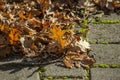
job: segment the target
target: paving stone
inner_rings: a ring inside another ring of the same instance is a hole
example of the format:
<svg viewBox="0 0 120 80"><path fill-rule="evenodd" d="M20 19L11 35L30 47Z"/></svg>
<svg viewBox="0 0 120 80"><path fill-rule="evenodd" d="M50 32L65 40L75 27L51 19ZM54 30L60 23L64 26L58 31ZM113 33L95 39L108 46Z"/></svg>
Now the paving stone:
<svg viewBox="0 0 120 80"><path fill-rule="evenodd" d="M103 15L105 16L101 17L101 20L120 20L120 15L118 15L114 13L109 15Z"/></svg>
<svg viewBox="0 0 120 80"><path fill-rule="evenodd" d="M3 64L5 65L0 65L0 80L40 80L39 77L39 75L37 71L38 71L38 67L28 67L17 65L7 64Z"/></svg>
<svg viewBox="0 0 120 80"><path fill-rule="evenodd" d="M75 78L62 78L50 79L46 78L43 80L83 80L85 79Z"/></svg>
<svg viewBox="0 0 120 80"><path fill-rule="evenodd" d="M105 69L101 68L92 68L91 71L91 80L120 80L120 69L118 68L113 68L115 69L109 68L103 68Z"/></svg>
<svg viewBox="0 0 120 80"><path fill-rule="evenodd" d="M65 67L64 67L62 63L58 62L59 63L48 64L50 65L45 66L46 70L43 76L48 76L59 77L63 76L74 77L78 77L82 78L86 76L86 71L82 69L84 68L75 68L69 69Z"/></svg>
<svg viewBox="0 0 120 80"><path fill-rule="evenodd" d="M88 35L89 41L92 42L99 42L97 43L102 42L108 42L112 43L116 42L120 42L120 24L95 24L90 26L90 31Z"/></svg>
<svg viewBox="0 0 120 80"><path fill-rule="evenodd" d="M93 53L97 54L95 56L96 64L120 64L120 44L106 44L108 45L102 44L92 44L91 46L93 50L93 51L90 52L90 54L95 54Z"/></svg>

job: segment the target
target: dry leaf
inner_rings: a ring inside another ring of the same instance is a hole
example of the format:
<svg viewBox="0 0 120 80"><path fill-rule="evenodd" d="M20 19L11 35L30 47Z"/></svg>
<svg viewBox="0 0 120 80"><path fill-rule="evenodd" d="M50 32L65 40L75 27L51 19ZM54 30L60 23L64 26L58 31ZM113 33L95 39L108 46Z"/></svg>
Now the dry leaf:
<svg viewBox="0 0 120 80"><path fill-rule="evenodd" d="M81 36L79 41L77 40L76 39L75 46L77 46L82 50L80 51L87 52L87 50L91 50L90 45L87 41L83 40L83 38Z"/></svg>
<svg viewBox="0 0 120 80"><path fill-rule="evenodd" d="M19 13L18 16L23 20L30 20L32 17L32 15L28 13L27 12L25 17L23 14L24 13Z"/></svg>
<svg viewBox="0 0 120 80"><path fill-rule="evenodd" d="M27 18L21 13L18 14L20 18L24 20L25 19Z"/></svg>
<svg viewBox="0 0 120 80"><path fill-rule="evenodd" d="M113 1L113 4L114 8L120 8L120 1Z"/></svg>
<svg viewBox="0 0 120 80"><path fill-rule="evenodd" d="M74 65L74 64L70 58L69 57L65 57L63 61L66 67L68 68L72 68Z"/></svg>
<svg viewBox="0 0 120 80"><path fill-rule="evenodd" d="M20 33L17 29L13 28L9 31L11 32L9 34L10 42L13 46L14 45L19 41L20 37Z"/></svg>
<svg viewBox="0 0 120 80"><path fill-rule="evenodd" d="M66 31L67 30L62 30L61 28L56 26L55 24L52 29L49 30L52 32L52 38L56 40L60 43L61 47L64 48L66 43L66 40L63 39L64 35Z"/></svg>
<svg viewBox="0 0 120 80"><path fill-rule="evenodd" d="M4 58L5 57L9 54L10 54L11 50L12 49L8 46L1 44L0 45L0 58Z"/></svg>
<svg viewBox="0 0 120 80"><path fill-rule="evenodd" d="M9 26L5 25L0 25L0 31L4 32L8 32L9 30Z"/></svg>

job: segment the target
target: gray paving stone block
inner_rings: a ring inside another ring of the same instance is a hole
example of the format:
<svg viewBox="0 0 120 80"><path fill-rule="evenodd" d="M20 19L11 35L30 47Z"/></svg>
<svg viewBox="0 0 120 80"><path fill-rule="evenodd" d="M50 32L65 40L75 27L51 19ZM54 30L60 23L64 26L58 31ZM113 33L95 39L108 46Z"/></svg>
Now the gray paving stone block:
<svg viewBox="0 0 120 80"><path fill-rule="evenodd" d="M38 71L38 67L25 67L18 65L20 66L16 65L4 64L5 65L0 65L0 80L40 80L39 77L39 75L37 71Z"/></svg>
<svg viewBox="0 0 120 80"><path fill-rule="evenodd" d="M46 70L44 74L42 75L44 76L48 76L59 77L63 76L74 77L78 77L82 78L86 76L86 71L82 69L84 68L75 68L69 69L63 66L63 64L58 62L59 63L48 64L50 65L45 66Z"/></svg>
<svg viewBox="0 0 120 80"><path fill-rule="evenodd" d="M61 78L57 78L55 79L50 79L53 80L83 80L85 79L75 78L66 78L68 79ZM43 80L51 80L47 78L46 78Z"/></svg>
<svg viewBox="0 0 120 80"><path fill-rule="evenodd" d="M106 44L108 45L102 44L92 44L91 46L93 50L93 51L90 52L90 54L94 54L95 52L95 56L96 64L120 64L120 44Z"/></svg>
<svg viewBox="0 0 120 80"><path fill-rule="evenodd" d="M113 69L111 68L103 68L105 69L101 68L92 68L91 71L91 80L120 80L120 69L118 68Z"/></svg>
<svg viewBox="0 0 120 80"><path fill-rule="evenodd" d="M101 20L120 20L120 15L118 15L114 13L109 15L103 15L105 16L101 17Z"/></svg>
<svg viewBox="0 0 120 80"><path fill-rule="evenodd" d="M120 24L94 24L90 26L90 31L88 35L89 41L92 42L99 42L97 43L102 42L108 42L112 43L116 42L120 42Z"/></svg>

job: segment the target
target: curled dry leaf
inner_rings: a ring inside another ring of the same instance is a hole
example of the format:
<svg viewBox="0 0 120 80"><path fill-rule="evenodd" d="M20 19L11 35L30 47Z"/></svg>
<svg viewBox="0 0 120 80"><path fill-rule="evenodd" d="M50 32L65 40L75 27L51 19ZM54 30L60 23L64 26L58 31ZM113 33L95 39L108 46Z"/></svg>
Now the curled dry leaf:
<svg viewBox="0 0 120 80"><path fill-rule="evenodd" d="M88 50L92 49L90 48L90 44L84 40L83 39L82 37L76 37L78 38L74 40L67 51L67 52L63 61L66 67L71 68L75 66L75 67L79 67L83 66L84 67L89 67L87 66L93 65L94 61L95 63L94 59L89 57L88 54Z"/></svg>
<svg viewBox="0 0 120 80"><path fill-rule="evenodd" d="M70 54L72 53L66 55L63 61L66 67L71 68L75 66L76 67L82 67L80 66L87 67L93 65L94 62L95 64L95 60L94 59L89 57L87 54L88 53L84 53L80 54L78 53L77 55L74 51L74 54Z"/></svg>
<svg viewBox="0 0 120 80"><path fill-rule="evenodd" d="M91 50L90 45L87 41L83 40L82 36L81 38L80 36L80 40L76 40L75 42L75 46L78 46L81 50L83 52L88 52L86 51Z"/></svg>
<svg viewBox="0 0 120 80"><path fill-rule="evenodd" d="M27 36L23 36L25 37L21 37L20 40L22 46L25 56L30 57L35 57L39 55L36 53L36 49L37 49L35 45L34 46L34 41L31 37Z"/></svg>
<svg viewBox="0 0 120 80"><path fill-rule="evenodd" d="M56 41L53 41L48 44L50 45L48 45L46 50L49 54L52 53L58 54L63 53L63 49L62 49L60 44Z"/></svg>

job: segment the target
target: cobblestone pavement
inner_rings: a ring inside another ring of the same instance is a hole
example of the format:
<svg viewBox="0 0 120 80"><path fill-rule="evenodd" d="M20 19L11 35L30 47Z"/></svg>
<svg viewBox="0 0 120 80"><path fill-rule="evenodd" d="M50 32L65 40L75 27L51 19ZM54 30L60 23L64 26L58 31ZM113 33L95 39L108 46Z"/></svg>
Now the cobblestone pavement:
<svg viewBox="0 0 120 80"><path fill-rule="evenodd" d="M90 33L88 34L88 38L91 44L91 46L93 49L94 50L90 52L91 55L95 54L95 56L96 62L94 66L89 69L86 70L82 68L77 68L69 69L65 68L62 66L63 64L59 62L60 63L55 63L44 66L44 68L23 66L19 65L13 64L10 62L9 61L5 62L0 61L0 79L5 80L120 80L120 23L116 24L92 24L90 27ZM120 16L119 16L115 14L110 14L112 15L104 16L100 19L103 20L107 20L105 19L112 20L120 20Z"/></svg>

